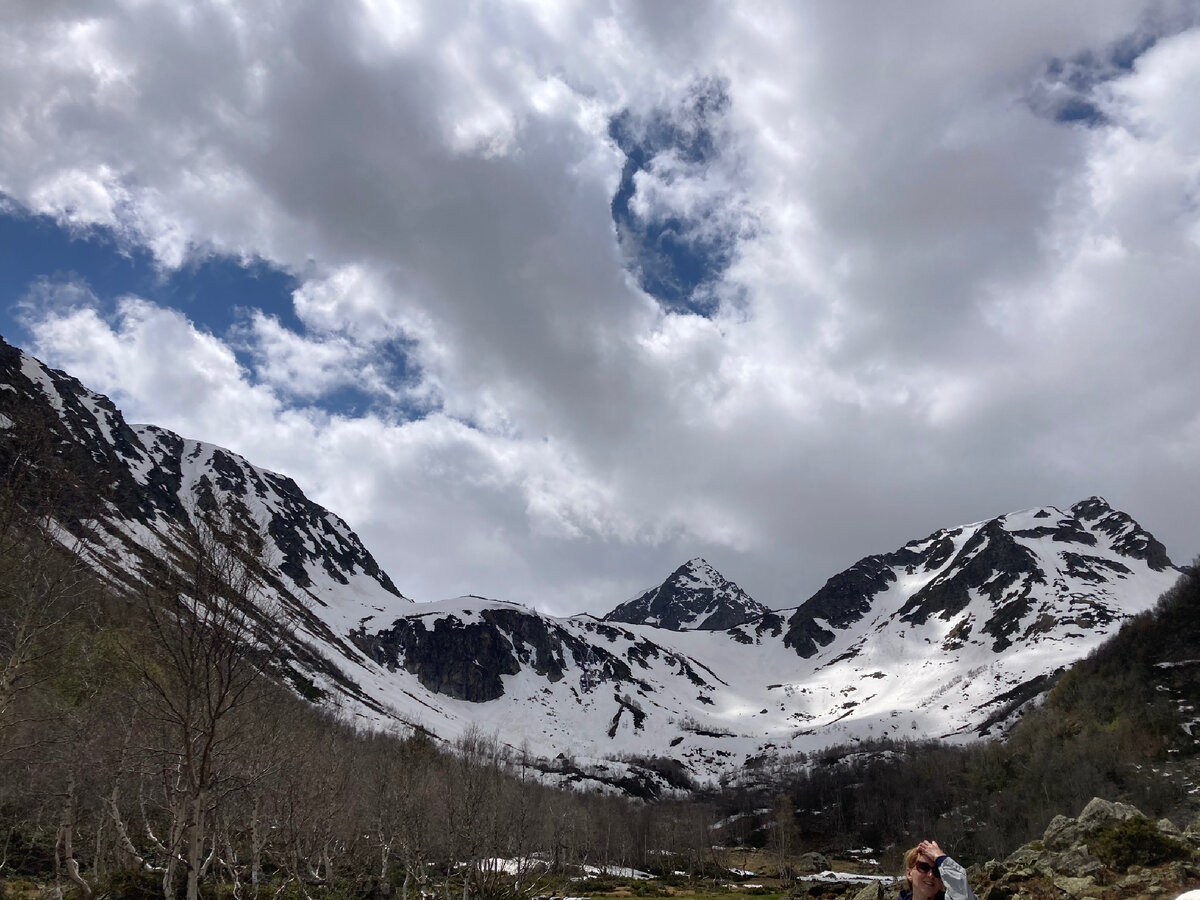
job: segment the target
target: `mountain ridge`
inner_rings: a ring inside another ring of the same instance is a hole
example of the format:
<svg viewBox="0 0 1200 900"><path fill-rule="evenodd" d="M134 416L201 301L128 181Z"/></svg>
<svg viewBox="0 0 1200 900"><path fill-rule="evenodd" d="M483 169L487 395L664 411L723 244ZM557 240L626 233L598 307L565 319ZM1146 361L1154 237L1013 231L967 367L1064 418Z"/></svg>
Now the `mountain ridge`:
<svg viewBox="0 0 1200 900"><path fill-rule="evenodd" d="M1050 688L1062 667L1085 655L1130 616L1149 607L1178 574L1161 544L1127 515L1094 496L1069 508L1039 507L935 532L892 552L862 558L792 609L776 611L759 604L698 556L678 567L660 584L601 616L553 617L517 604L472 597L418 604L404 597L343 520L309 500L290 478L258 468L232 452L149 425L128 425L112 402L6 344L0 348L0 458L9 465L40 429L59 466L73 474L60 515L80 554L118 589L131 590L148 575L147 562L183 545L179 536L219 513L259 535L273 556L255 573L279 604L283 676L310 699L335 704L370 727L419 729L448 742L474 727L543 758L587 761L583 784L621 784L638 768L656 790L674 789L647 760L667 758L700 783L726 776L751 760L883 736L971 740L1000 733Z"/></svg>

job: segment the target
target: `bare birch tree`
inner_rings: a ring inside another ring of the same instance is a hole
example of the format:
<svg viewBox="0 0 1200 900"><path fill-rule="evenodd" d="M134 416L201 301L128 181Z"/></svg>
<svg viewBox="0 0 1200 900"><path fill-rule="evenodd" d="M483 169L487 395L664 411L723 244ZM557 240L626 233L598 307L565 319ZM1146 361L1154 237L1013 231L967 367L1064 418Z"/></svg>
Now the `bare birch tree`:
<svg viewBox="0 0 1200 900"><path fill-rule="evenodd" d="M161 729L165 801L169 824L162 843L166 851L163 891L166 900L173 900L178 870L183 869L188 900L198 900L203 854L213 809L214 789L223 752L246 737L244 718L233 714L252 699L262 676L259 668L270 633L262 624L264 613L257 606L262 591L247 546L257 537L233 530L223 531L201 525L185 541L176 558L163 566L155 585L141 598L150 647L130 654L146 689L142 712Z"/></svg>

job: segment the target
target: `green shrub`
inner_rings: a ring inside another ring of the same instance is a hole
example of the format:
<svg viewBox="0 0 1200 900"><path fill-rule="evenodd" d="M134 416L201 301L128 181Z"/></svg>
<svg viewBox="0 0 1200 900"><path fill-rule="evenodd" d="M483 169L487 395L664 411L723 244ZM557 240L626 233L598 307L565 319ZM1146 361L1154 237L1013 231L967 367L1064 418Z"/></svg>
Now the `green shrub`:
<svg viewBox="0 0 1200 900"><path fill-rule="evenodd" d="M575 882L584 887L592 894L609 892L621 887L625 886L623 882L619 883L610 877L598 876L579 879Z"/></svg>
<svg viewBox="0 0 1200 900"><path fill-rule="evenodd" d="M1109 867L1119 871L1124 871L1134 864L1148 866L1186 857L1190 852L1182 844L1160 831L1154 823L1143 817L1134 817L1102 830L1088 841L1089 850Z"/></svg>
<svg viewBox="0 0 1200 900"><path fill-rule="evenodd" d="M124 868L114 870L108 873L95 893L105 895L116 900L162 900L162 875L138 869Z"/></svg>
<svg viewBox="0 0 1200 900"><path fill-rule="evenodd" d="M45 878L53 876L55 869L54 850L55 836L53 831L45 831L38 829L26 829L18 827L12 830L8 837L6 846L0 846L0 850L7 858L5 869L5 876L27 876L35 878Z"/></svg>
<svg viewBox="0 0 1200 900"><path fill-rule="evenodd" d="M670 896L670 892L663 886L655 882L641 880L643 881L635 881L630 884L630 888L633 895L639 897L665 897Z"/></svg>

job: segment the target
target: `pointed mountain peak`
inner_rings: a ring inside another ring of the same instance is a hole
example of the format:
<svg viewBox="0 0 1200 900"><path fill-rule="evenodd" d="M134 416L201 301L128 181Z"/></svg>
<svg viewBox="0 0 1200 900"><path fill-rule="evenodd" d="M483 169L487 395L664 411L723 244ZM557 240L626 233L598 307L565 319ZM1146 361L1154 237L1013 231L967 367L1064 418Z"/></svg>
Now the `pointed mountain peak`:
<svg viewBox="0 0 1200 900"><path fill-rule="evenodd" d="M660 585L619 606L604 617L604 621L652 625L673 630L725 630L757 618L770 610L749 597L740 587L725 578L703 558L695 557L680 566Z"/></svg>
<svg viewBox="0 0 1200 900"><path fill-rule="evenodd" d="M715 587L727 582L714 567L701 557L694 557L677 568L667 580L690 581L699 586L711 586Z"/></svg>
<svg viewBox="0 0 1200 900"><path fill-rule="evenodd" d="M1076 517L1085 521L1093 521L1113 513L1113 509L1105 499L1099 496L1093 496L1073 505L1070 510Z"/></svg>

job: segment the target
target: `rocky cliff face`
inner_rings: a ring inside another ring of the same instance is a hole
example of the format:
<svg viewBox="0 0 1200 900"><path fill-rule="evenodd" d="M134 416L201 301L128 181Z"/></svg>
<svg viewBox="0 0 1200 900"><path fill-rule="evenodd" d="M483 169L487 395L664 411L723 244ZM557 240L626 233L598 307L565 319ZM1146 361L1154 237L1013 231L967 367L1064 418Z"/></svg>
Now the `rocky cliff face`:
<svg viewBox="0 0 1200 900"><path fill-rule="evenodd" d="M597 643L550 619L520 607L499 604L479 598L465 598L442 614L419 611L397 620L391 626L369 634L363 627L351 634L354 642L391 671L402 668L415 676L428 691L468 702L483 703L501 698L505 693L503 675L515 676L527 669L552 685L575 673L584 692L605 681L618 686L636 681L628 663ZM629 654L637 657L636 646Z"/></svg>

